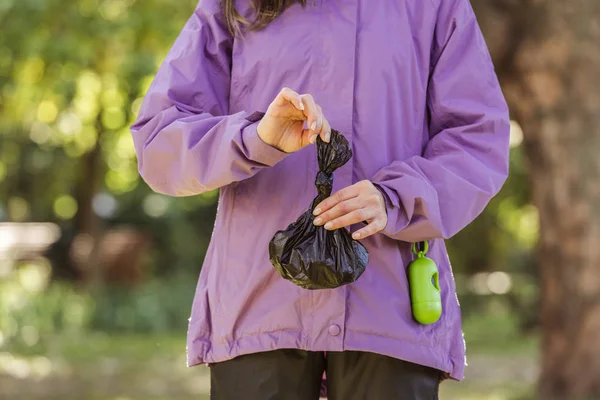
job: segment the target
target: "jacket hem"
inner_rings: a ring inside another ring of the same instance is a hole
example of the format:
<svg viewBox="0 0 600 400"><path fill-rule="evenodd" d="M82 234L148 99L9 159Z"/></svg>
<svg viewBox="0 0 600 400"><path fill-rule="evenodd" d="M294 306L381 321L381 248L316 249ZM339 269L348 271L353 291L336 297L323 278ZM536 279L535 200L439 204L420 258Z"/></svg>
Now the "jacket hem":
<svg viewBox="0 0 600 400"><path fill-rule="evenodd" d="M299 330L283 330L281 331L244 336L234 341L228 342L214 343L205 337L189 338L188 343L187 365L190 367L202 364L209 364L226 361L242 355L289 348L311 351L338 351L333 344L309 349L304 346L303 336ZM437 369L448 374L450 378L459 381L464 378L464 358L456 358L449 354L449 349L442 349L408 341L347 330L345 336L343 350L371 352L396 358Z"/></svg>

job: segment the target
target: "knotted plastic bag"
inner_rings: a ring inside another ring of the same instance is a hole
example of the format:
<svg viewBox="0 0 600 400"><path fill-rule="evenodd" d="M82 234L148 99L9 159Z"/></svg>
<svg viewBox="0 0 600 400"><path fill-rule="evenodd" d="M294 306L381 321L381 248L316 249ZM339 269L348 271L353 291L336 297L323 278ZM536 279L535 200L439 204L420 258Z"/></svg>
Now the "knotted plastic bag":
<svg viewBox="0 0 600 400"><path fill-rule="evenodd" d="M323 142L319 136L317 140L317 149L319 169L315 182L318 192L309 209L285 229L276 233L269 244L270 261L282 277L305 289L326 289L335 288L356 281L364 271L368 262L368 252L362 244L354 240L346 228L329 231L322 226L315 226L313 212L315 206L331 195L333 180L333 172L351 159L352 153L347 139L336 130L332 130L330 143Z"/></svg>

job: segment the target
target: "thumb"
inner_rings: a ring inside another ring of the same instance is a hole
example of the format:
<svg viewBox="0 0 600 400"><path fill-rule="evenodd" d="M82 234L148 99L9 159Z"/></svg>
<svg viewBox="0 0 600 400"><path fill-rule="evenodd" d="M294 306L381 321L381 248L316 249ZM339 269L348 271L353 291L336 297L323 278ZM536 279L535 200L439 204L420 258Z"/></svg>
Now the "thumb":
<svg viewBox="0 0 600 400"><path fill-rule="evenodd" d="M309 129L303 129L302 132L301 137L302 143L302 147L308 146L309 145L315 143L316 139L318 135L313 131Z"/></svg>

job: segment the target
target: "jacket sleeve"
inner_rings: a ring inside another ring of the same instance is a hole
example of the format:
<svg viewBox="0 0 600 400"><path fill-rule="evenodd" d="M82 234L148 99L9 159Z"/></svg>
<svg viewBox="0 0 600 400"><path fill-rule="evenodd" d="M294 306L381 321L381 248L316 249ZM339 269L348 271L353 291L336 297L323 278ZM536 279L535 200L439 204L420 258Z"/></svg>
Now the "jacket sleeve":
<svg viewBox="0 0 600 400"><path fill-rule="evenodd" d="M143 101L137 119L131 127L131 131L138 160L138 169L143 179L154 191L174 196L188 196L212 190L251 177L262 168L273 166L288 154L263 143L256 133L257 121L256 114L243 111L228 115L232 45L234 40L226 28L217 0L200 0L196 9L185 25L160 67Z"/></svg>
<svg viewBox="0 0 600 400"><path fill-rule="evenodd" d="M396 240L415 242L438 238L449 238L473 221L502 187L508 175L510 120L506 103L500 88L489 53L471 6L468 0L443 0L440 5L432 50L431 72L428 88L428 102L430 139L422 155L394 162L378 171L371 180L385 197L389 221L382 233Z"/></svg>

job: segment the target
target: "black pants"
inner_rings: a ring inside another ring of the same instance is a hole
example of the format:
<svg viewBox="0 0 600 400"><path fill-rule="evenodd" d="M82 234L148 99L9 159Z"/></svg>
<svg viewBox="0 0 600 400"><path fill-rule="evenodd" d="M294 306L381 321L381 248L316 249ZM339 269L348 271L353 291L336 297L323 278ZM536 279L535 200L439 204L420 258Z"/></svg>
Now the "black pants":
<svg viewBox="0 0 600 400"><path fill-rule="evenodd" d="M231 360L211 365L211 400L319 400L321 380L325 370L327 378L328 400L437 400L441 371L374 353L348 351L344 352L315 352L287 349L245 355Z"/></svg>

